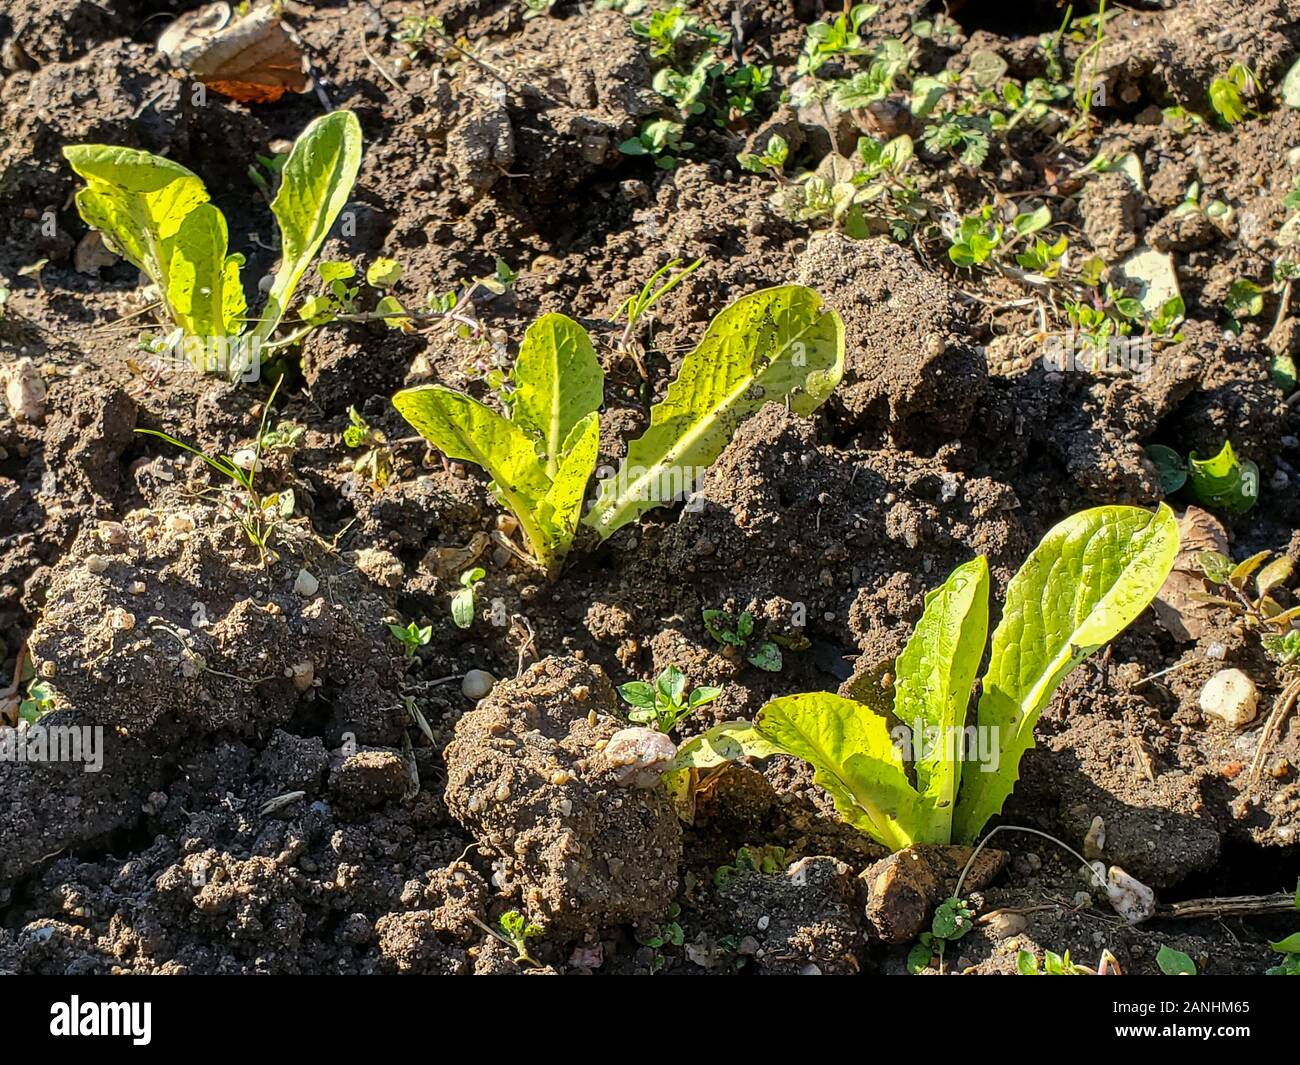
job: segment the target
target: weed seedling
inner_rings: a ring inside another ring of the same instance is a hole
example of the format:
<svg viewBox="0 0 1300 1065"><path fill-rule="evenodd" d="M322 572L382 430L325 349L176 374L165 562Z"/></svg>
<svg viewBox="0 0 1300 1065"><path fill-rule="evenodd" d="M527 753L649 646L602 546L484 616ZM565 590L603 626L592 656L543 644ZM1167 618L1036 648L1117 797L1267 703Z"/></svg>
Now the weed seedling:
<svg viewBox="0 0 1300 1065"><path fill-rule="evenodd" d="M780 636L760 638L755 635L754 618L748 610L734 616L729 611L704 609L703 620L707 633L726 649L734 648L736 652L741 653L751 665L768 672L778 672L783 668L782 645L791 650L805 650L809 644L806 638L795 638Z"/></svg>
<svg viewBox="0 0 1300 1065"><path fill-rule="evenodd" d="M698 687L686 693L687 679L684 673L675 666L669 666L660 673L653 685L638 681L625 683L617 689L621 698L632 707L627 718L634 723L654 728L667 735L685 717L695 710L715 700L722 692L718 687Z"/></svg>
<svg viewBox="0 0 1300 1065"><path fill-rule="evenodd" d="M452 596L451 605L451 614L454 624L460 629L469 629L473 623L476 611L476 587L484 578L487 572L481 567L474 567L461 573L459 580L460 586Z"/></svg>
<svg viewBox="0 0 1300 1065"><path fill-rule="evenodd" d="M1208 95L1211 106L1226 127L1231 127L1256 113L1247 106L1243 95L1251 95L1259 91L1259 83L1253 72L1243 64L1233 63L1223 76L1214 79L1209 86Z"/></svg>
<svg viewBox="0 0 1300 1065"><path fill-rule="evenodd" d="M1280 963L1266 970L1266 975L1295 975L1300 976L1300 932L1296 932L1281 940L1270 943L1271 948L1284 956ZM1300 885L1298 885L1295 896L1295 908L1300 911Z"/></svg>
<svg viewBox="0 0 1300 1065"><path fill-rule="evenodd" d="M18 714L19 720L33 725L40 717L54 709L55 702L53 692L49 685L43 680L33 680L28 687L26 696L19 702Z"/></svg>
<svg viewBox="0 0 1300 1065"><path fill-rule="evenodd" d="M1287 556L1273 557L1270 551L1262 551L1237 564L1218 552L1202 551L1197 553L1197 561L1208 581L1215 588L1214 594L1192 593L1192 598L1222 608L1243 619L1247 627L1260 633L1261 645L1278 666L1283 686L1265 723L1252 760L1242 799L1249 799L1262 771L1267 751L1300 698L1300 631L1295 627L1300 621L1300 605L1284 609L1273 596L1292 575L1293 565Z"/></svg>
<svg viewBox="0 0 1300 1065"><path fill-rule="evenodd" d="M619 351L632 357L637 364L642 377L646 377L644 358L645 349L638 337L639 330L653 306L694 272L703 262L702 257L681 270L676 269L683 260L675 258L654 272L638 292L626 298L614 314L615 323L621 318L625 319L625 327L618 343ZM666 274L668 279L658 284Z"/></svg>
<svg viewBox="0 0 1300 1065"><path fill-rule="evenodd" d="M1022 950L1017 953L1016 965L1018 974L1023 976L1030 975L1096 975L1088 966L1072 962L1069 949L1061 955L1049 950L1045 950L1041 967L1035 955L1028 950Z"/></svg>
<svg viewBox="0 0 1300 1065"><path fill-rule="evenodd" d="M1144 454L1155 466L1165 492L1171 494L1185 488L1194 501L1206 507L1243 515L1254 507L1258 500L1259 488L1259 474L1257 465L1249 459L1239 459L1228 440L1217 455L1202 461L1194 452L1190 453L1185 464L1176 450L1156 443L1144 448Z"/></svg>
<svg viewBox="0 0 1300 1065"><path fill-rule="evenodd" d="M1190 956L1183 952L1162 944L1157 953L1156 960L1157 966L1163 975L1197 975L1198 971L1196 964Z"/></svg>
<svg viewBox="0 0 1300 1065"><path fill-rule="evenodd" d="M389 631L403 646L406 658L410 660L414 658L419 648L428 645L432 636L432 625L421 627L415 622L411 622L404 626L391 623L388 626Z"/></svg>
<svg viewBox="0 0 1300 1065"><path fill-rule="evenodd" d="M528 949L528 940L542 936L542 928L530 922L517 910L511 910L501 915L498 921L499 927L507 942L515 952L515 960L516 964L540 965L539 961L532 957Z"/></svg>
<svg viewBox="0 0 1300 1065"><path fill-rule="evenodd" d="M770 136L765 149L760 153L741 153L737 158L743 169L755 173L770 173L780 180L784 180L783 170L789 155L788 142L777 133Z"/></svg>
<svg viewBox="0 0 1300 1065"><path fill-rule="evenodd" d="M764 845L757 847L741 847L736 852L733 864L719 866L715 869L713 877L715 887L723 888L742 872L754 872L766 875L774 875L784 872L790 865L786 847L771 845Z"/></svg>
<svg viewBox="0 0 1300 1065"><path fill-rule="evenodd" d="M263 408L254 448L238 452L234 456L210 455L163 432L149 429L135 429L136 433L156 437L197 457L228 480L236 491L234 498L226 498L227 508L239 523L248 539L257 549L263 563L277 560L278 554L271 549L271 542L280 523L292 517L295 505L294 493L290 490L262 495L256 486L256 478L262 464L261 456L266 447L267 423L275 398L283 378L278 378Z"/></svg>
<svg viewBox="0 0 1300 1065"><path fill-rule="evenodd" d="M346 447L361 451L352 465L353 472L365 477L373 488L381 491L392 477L393 463L392 451L384 433L371 427L353 405L348 410L350 424L343 432L343 442Z"/></svg>

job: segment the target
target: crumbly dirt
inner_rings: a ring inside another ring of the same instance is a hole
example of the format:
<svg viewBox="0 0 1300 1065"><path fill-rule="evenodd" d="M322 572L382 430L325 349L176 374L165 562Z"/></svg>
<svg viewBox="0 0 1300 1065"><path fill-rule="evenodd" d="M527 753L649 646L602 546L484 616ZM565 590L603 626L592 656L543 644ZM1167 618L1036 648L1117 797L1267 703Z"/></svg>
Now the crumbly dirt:
<svg viewBox="0 0 1300 1065"><path fill-rule="evenodd" d="M451 290L506 263L520 275L504 294L480 288L464 313L482 329L396 332L360 322L314 330L294 356L269 420L304 427L295 448L264 453L259 491L292 495L292 511L261 551L238 522L239 495L202 461L137 429L229 456L253 443L271 388L151 369L136 340L156 323L134 268L86 253L63 146L96 141L161 152L202 174L248 262L249 291L275 265L274 221L247 168L323 110L315 91L246 106L209 91L200 103L153 43L185 0L106 5L35 0L0 16L0 359L5 382L29 360L45 391L35 418L0 407L0 688L28 656L56 699L43 723L102 727L104 768L0 761L0 973L905 972L908 949L873 932L858 877L887 855L843 823L805 765L783 757L729 769L699 798L693 825L679 824L664 796L603 756L627 721L614 687L674 665L722 694L678 728L687 737L789 692L845 689L899 651L931 588L975 552L989 557L996 599L1036 539L1066 513L1111 501L1151 507L1165 497L1144 444L1214 454L1226 438L1260 466L1261 503L1247 515L1218 514L1223 547L1237 559L1267 548L1300 560L1300 417L1270 373L1276 349L1300 355L1300 318L1269 291L1263 313L1226 333L1223 300L1237 279L1271 280L1300 142L1300 112L1271 103L1230 130L1208 120L1181 136L1159 114L1172 104L1207 114L1206 87L1236 60L1272 89L1298 55L1300 14L1292 0L1200 0L1127 9L1107 23L1094 131L1066 157L1040 132L1014 136L978 171L926 157L921 189L959 216L989 198L1048 197L1077 254L1120 259L1145 245L1172 254L1188 310L1180 341L1157 348L1149 372L1052 372L1041 365L1043 320L1031 290L1006 278L978 281L925 241L857 240L777 211L772 177L743 171L735 157L785 135L793 174L862 134L904 132L890 102L837 122L781 104L817 3L743 5L738 53L775 66L776 84L749 119L691 127L693 146L671 172L617 150L649 118L668 114L647 46L622 13L564 1L538 19L505 1L284 4L330 106L354 109L365 133L362 172L325 258L401 261L403 298ZM1190 629L1152 611L1069 677L1044 713L1001 822L1053 833L1078 850L1098 816L1106 827L1103 855L1172 900L1293 890L1300 867L1300 713L1283 721L1256 782L1247 771L1283 677L1238 620L1202 611ZM388 401L401 386L435 380L485 399L536 315L563 310L591 330L607 374L600 461L617 460L716 311L746 292L794 280L815 287L846 321L846 377L810 420L771 403L741 427L693 499L577 551L555 583L518 560L484 476L428 452ZM1288 918L1120 921L1067 855L1040 837L999 833L1007 867L976 892L976 928L944 953L944 972L1014 972L1019 951L1064 953L1093 966L1108 949L1126 972L1153 972L1160 944L1188 951L1206 973L1262 972ZM1044 74L1037 38L1060 23L1046 4L1004 19L985 4L956 9L953 36L917 41L919 65L933 73L981 48L997 51L1017 78ZM760 671L708 637L702 610L751 611L764 637L803 637L778 674ZM616 352L618 307L670 259L703 263L652 310L637 359ZM1200 713L1197 695L1213 672L1241 668L1259 685L1261 718L1237 733ZM396 25L407 14L439 15L480 62L396 42ZM541 926L528 963L486 930L512 909ZM469 629L452 624L449 599L471 565L486 569ZM868 40L902 33L937 6L914 0L881 11ZM1118 172L1077 175L1096 153L1135 155L1144 188ZM372 448L343 444L351 407L384 439ZM408 657L387 628L413 620L430 634ZM477 703L460 688L469 669L500 679ZM692 9L710 24L730 25L734 5L707 1ZM737 868L740 849L777 854L770 869ZM1185 209L1190 185L1229 216Z"/></svg>

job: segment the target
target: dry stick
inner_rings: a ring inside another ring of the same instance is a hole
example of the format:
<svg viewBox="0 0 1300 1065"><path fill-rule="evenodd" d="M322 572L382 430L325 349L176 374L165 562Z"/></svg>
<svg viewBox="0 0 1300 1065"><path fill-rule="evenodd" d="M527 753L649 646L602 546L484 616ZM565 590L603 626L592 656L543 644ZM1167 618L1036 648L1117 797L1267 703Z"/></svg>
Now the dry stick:
<svg viewBox="0 0 1300 1065"><path fill-rule="evenodd" d="M360 43L363 53L368 60L392 87L404 95L409 96L412 94L393 78L370 51L367 43L365 30L363 30Z"/></svg>
<svg viewBox="0 0 1300 1065"><path fill-rule="evenodd" d="M1253 896L1215 897L1175 902L1159 908L1157 916L1184 919L1207 917L1248 916L1288 913L1296 909L1295 894L1280 893L1271 895Z"/></svg>
<svg viewBox="0 0 1300 1065"><path fill-rule="evenodd" d="M968 873L979 854L994 836L1003 831L1019 832L1035 835L1055 843L1080 861L1090 872L1097 886L1105 889L1107 885L1104 879L1098 875L1090 862L1067 844L1046 832L1027 827L1002 825L996 827L983 838L973 851L960 876L953 895L960 898L961 888Z"/></svg>
<svg viewBox="0 0 1300 1065"><path fill-rule="evenodd" d="M1285 719L1300 698L1300 678L1290 682L1279 695L1265 724L1251 764L1244 797L1249 799L1259 778L1267 752L1273 741L1280 732Z"/></svg>

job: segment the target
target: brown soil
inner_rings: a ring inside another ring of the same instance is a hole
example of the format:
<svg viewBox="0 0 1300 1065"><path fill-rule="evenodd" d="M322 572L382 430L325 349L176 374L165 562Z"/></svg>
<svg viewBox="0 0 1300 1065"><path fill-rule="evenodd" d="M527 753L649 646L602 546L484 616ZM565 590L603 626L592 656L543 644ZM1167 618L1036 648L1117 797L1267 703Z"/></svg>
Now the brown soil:
<svg viewBox="0 0 1300 1065"><path fill-rule="evenodd" d="M330 105L356 111L366 139L349 232L326 243L325 258L402 262L401 294L413 300L492 272L498 256L521 274L508 293L475 299L482 339L357 324L314 331L276 400L275 416L306 427L297 450L267 454L262 489L295 494L272 560L251 545L208 466L134 429L162 430L213 454L250 445L270 388L147 371L135 345L145 301L127 263L77 270L74 251L85 234L61 147L89 141L166 153L204 176L256 278L274 265L272 214L247 178L248 163L322 111L315 93L244 106L214 93L194 107L152 42L187 0L83 4L35 0L0 16L0 276L12 290L0 321L0 376L30 358L47 388L43 421L0 420L0 680L25 647L58 696L50 721L105 727L104 769L0 762L0 973L518 973L514 953L482 929L513 908L547 926L529 948L553 972L903 972L908 951L872 933L856 878L884 853L841 823L804 765L782 758L729 771L685 827L658 790L638 788L604 754L626 722L612 686L676 665L723 694L679 729L686 736L794 691L831 690L901 647L929 589L974 552L988 556L998 592L1042 533L1069 512L1110 501L1151 507L1164 496L1143 444L1215 453L1226 436L1261 467L1260 506L1224 522L1232 554L1285 550L1300 562L1300 419L1270 375L1274 294L1237 336L1224 334L1223 298L1234 279L1271 277L1300 114L1279 105L1227 131L1209 121L1178 137L1150 107L1205 108L1204 87L1235 59L1273 87L1296 56L1300 27L1293 4L1196 0L1116 17L1098 67L1107 95L1089 151L1062 164L1028 133L979 172L927 161L924 185L960 215L989 196L1038 192L1101 149L1136 153L1147 190L1105 173L1052 200L1078 245L1116 259L1144 242L1173 253L1188 308L1182 341L1158 351L1149 376L1045 372L1025 289L975 282L925 243L848 237L785 219L771 204L772 179L742 171L735 156L784 128L801 165L815 167L836 133L799 119L771 92L749 124L706 129L671 173L617 151L665 103L650 85L655 66L624 14L564 1L539 19L498 0L424 6L473 42L482 65L409 54L391 32L416 3L285 3ZM740 428L691 507L655 510L546 582L490 540L499 511L479 474L430 456L388 400L405 382L436 380L486 396L486 370L507 365L535 316L561 310L589 326L607 365L601 460L619 455L712 315L741 294L790 280L816 287L846 319L845 382L811 421L771 404ZM1251 805L1240 803L1260 724L1236 734L1200 714L1199 687L1219 667L1245 669L1270 705L1281 682L1255 640L1221 616L1181 643L1149 613L1067 680L1045 713L1003 821L1055 833L1078 849L1095 815L1106 822L1105 856L1172 899L1293 890L1300 870L1300 715L1283 727ZM1262 972L1291 919L1119 922L1064 855L1037 838L1000 834L1007 869L977 896L987 918L944 959L947 971L1013 971L1019 949L1116 956L1126 971L1151 972L1161 943L1190 952L1207 972ZM789 634L798 615L810 645L767 674L722 653L700 621L706 607L750 610L769 634ZM645 379L607 343L619 304L671 258L704 263L655 309ZM816 2L745 4L743 48L788 87ZM980 21L993 5L975 5L954 39L921 47L930 70L981 47L999 51L1017 76L1034 76L1037 32ZM340 439L352 405L391 442L393 478L380 488ZM461 569L486 567L473 627L456 629L447 607ZM1226 227L1175 212L1192 181L1234 209ZM715 877L741 847L785 847L781 870ZM888 4L868 36L899 34L927 4ZM415 619L433 631L409 661L386 626ZM476 707L459 685L471 668L505 679ZM696 8L705 22L729 24L733 4ZM17 270L47 258L39 283Z"/></svg>

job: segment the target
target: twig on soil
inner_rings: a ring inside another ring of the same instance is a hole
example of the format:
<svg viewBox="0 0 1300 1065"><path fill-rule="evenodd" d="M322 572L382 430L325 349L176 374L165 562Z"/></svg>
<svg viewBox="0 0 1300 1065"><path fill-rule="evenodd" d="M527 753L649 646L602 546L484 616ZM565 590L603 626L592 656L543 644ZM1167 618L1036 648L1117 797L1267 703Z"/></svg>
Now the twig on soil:
<svg viewBox="0 0 1300 1065"><path fill-rule="evenodd" d="M1269 748L1280 733L1285 720L1300 699L1300 679L1290 681L1277 698L1265 723L1251 764L1243 799L1249 802L1263 768L1263 764Z"/></svg>
<svg viewBox="0 0 1300 1065"><path fill-rule="evenodd" d="M1195 657L1189 657L1179 662L1172 666L1142 678L1132 684L1130 688L1136 688L1140 686L1183 668L1197 661Z"/></svg>
<svg viewBox="0 0 1300 1065"><path fill-rule="evenodd" d="M1296 906L1294 893L1279 893L1268 895L1255 895L1228 897L1214 897L1181 901L1159 906L1156 917L1187 919L1209 917L1231 917L1259 916L1294 912Z"/></svg>
<svg viewBox="0 0 1300 1065"><path fill-rule="evenodd" d="M975 860L991 839L1000 832L1005 831L1026 833L1040 837L1055 843L1080 861L1090 872L1097 887L1106 888L1106 883L1096 872L1089 861L1067 844L1048 833L1029 827L1000 825L988 833L976 846L962 871L953 894L960 898L961 889L965 879Z"/></svg>
<svg viewBox="0 0 1300 1065"><path fill-rule="evenodd" d="M366 34L363 29L360 42L362 52L366 58L392 87L404 95L409 96L412 94L393 78L369 50L366 38Z"/></svg>

